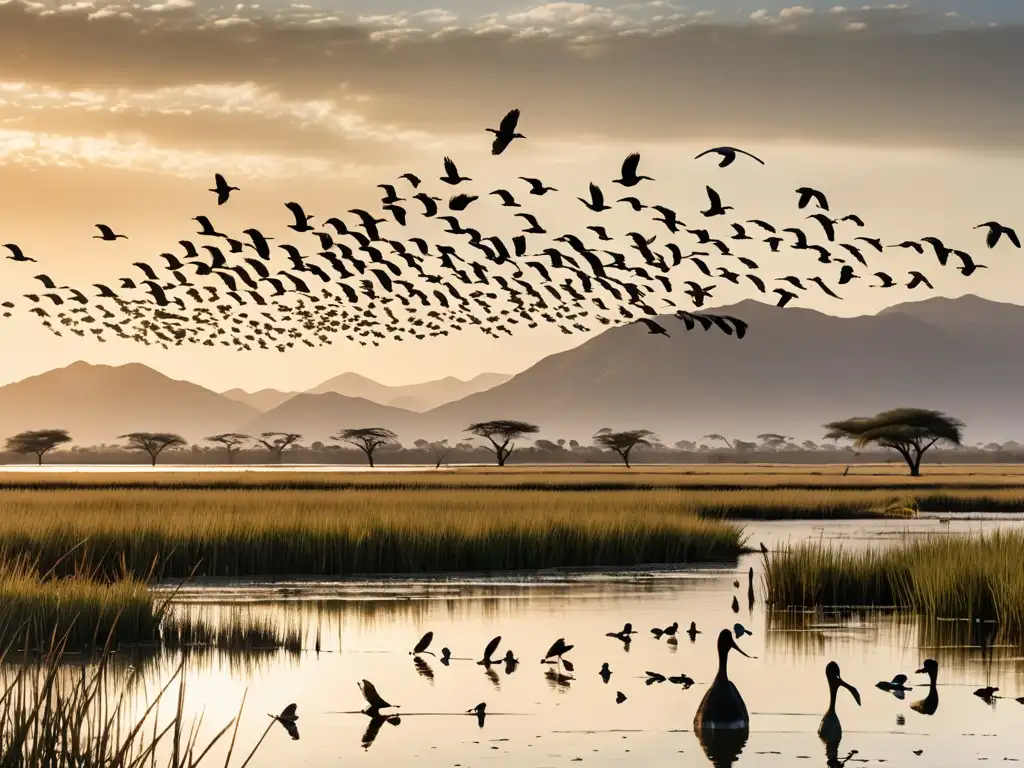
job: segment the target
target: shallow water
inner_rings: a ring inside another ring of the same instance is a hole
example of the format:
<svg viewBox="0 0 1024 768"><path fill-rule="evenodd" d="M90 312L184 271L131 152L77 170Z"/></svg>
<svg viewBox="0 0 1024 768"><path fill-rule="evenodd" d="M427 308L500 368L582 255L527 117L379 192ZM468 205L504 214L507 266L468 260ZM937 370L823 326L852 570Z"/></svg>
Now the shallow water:
<svg viewBox="0 0 1024 768"><path fill-rule="evenodd" d="M857 749L852 760L899 766L960 766L982 760L1003 762L1024 757L1024 707L1011 698L1024 695L1024 655L1019 649L985 645L991 626L946 622L930 627L910 616L764 614L758 578L754 606L747 606L747 567L760 568L759 554L723 566L670 570L374 580L205 584L176 593L177 609L212 619L243 616L301 632L306 651L238 655L192 652L186 665L188 711L205 711L203 732L213 733L235 715L244 692L248 691L234 764L252 748L270 721L265 714L298 703L300 740L294 741L275 724L250 766L413 765L433 766L710 765L691 727L693 714L716 669L716 631L740 621L754 633L737 642L756 660L730 654L729 672L751 712L751 731L736 764L747 766L827 765L826 748L815 733L828 700L823 668L830 659L839 662L844 679L860 689L862 706L841 690L838 707L845 735L834 750L840 759ZM772 547L810 537L852 547L948 530L936 520L750 524L751 541ZM383 724L367 745L369 718L356 712L364 706L356 682L369 678L388 701L402 705L399 725ZM181 658L173 653L162 659L136 660L136 691L140 699L168 677ZM562 635L576 647L566 656L576 665L572 679L552 679L551 668L538 662L550 643ZM926 677L913 673L928 656L939 660L939 706L933 715L922 715L909 705L927 694ZM509 674L501 664L487 670L475 663L488 640L501 634L498 657L511 647L521 664ZM654 639L648 629L678 621L683 630L692 619L703 632L693 644L682 632L677 644ZM454 657L447 667L428 654L417 660L408 652L427 629L436 633L430 651L450 646ZM1024 525L1023 521L1003 517L949 523L953 533ZM904 672L915 686L901 701L873 685ZM690 689L670 683L645 684L646 670L695 678ZM628 648L604 633L619 630L627 620L639 631ZM1003 697L990 706L971 693L982 685L998 686ZM486 701L488 714L482 726L465 710ZM614 673L606 685L596 673L606 660ZM730 756L716 753L716 765L731 765ZM319 626L322 653L313 652ZM739 598L740 612L731 609L733 595ZM628 698L616 705L617 690Z"/></svg>

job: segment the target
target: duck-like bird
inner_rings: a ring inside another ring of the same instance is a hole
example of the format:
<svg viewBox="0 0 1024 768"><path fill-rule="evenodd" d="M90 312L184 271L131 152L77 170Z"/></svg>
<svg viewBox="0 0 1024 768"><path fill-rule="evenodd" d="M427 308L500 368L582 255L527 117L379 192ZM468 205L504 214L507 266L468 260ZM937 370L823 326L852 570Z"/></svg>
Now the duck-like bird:
<svg viewBox="0 0 1024 768"><path fill-rule="evenodd" d="M838 689L842 687L849 691L859 707L861 703L860 695L857 689L844 681L841 677L839 665L834 661L830 661L826 666L825 673L829 688L829 707L822 719L818 729L818 735L825 742L838 742L842 737L842 727L836 712L836 701Z"/></svg>
<svg viewBox="0 0 1024 768"><path fill-rule="evenodd" d="M377 691L374 685L369 680L363 679L358 684L359 689L368 705L362 712L373 717L379 716L381 709L394 708L398 705L393 705L383 699Z"/></svg>
<svg viewBox="0 0 1024 768"><path fill-rule="evenodd" d="M727 677L727 658L730 650L735 650L748 658L753 658L739 648L728 629L722 629L718 636L717 647L719 661L717 673L711 685L705 694L694 716L693 726L695 731L712 730L749 730L749 716L743 699L735 685Z"/></svg>
<svg viewBox="0 0 1024 768"><path fill-rule="evenodd" d="M910 705L913 710L921 714L928 715L932 715L938 710L939 700L936 685L938 670L938 664L936 660L932 659L926 659L923 663L921 668L917 670L917 674L927 674L929 678L929 690L927 695L922 699L914 702Z"/></svg>

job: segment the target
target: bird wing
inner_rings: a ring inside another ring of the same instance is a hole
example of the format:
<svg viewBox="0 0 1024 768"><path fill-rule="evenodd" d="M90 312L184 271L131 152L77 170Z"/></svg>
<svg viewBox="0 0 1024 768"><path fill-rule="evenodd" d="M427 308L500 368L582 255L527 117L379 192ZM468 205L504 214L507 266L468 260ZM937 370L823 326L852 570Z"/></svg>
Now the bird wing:
<svg viewBox="0 0 1024 768"><path fill-rule="evenodd" d="M621 172L624 179L635 177L638 167L640 161L640 157L639 153L630 153L625 159L622 165Z"/></svg>
<svg viewBox="0 0 1024 768"><path fill-rule="evenodd" d="M603 192L601 190L595 183L591 182L589 188L594 207L602 207L604 204Z"/></svg>
<svg viewBox="0 0 1024 768"><path fill-rule="evenodd" d="M278 717L285 719L296 719L297 705L296 703L291 703L284 708Z"/></svg>
<svg viewBox="0 0 1024 768"><path fill-rule="evenodd" d="M505 115L500 124L500 132L506 134L511 134L515 132L520 115L519 109L512 109Z"/></svg>
<svg viewBox="0 0 1024 768"><path fill-rule="evenodd" d="M715 208L719 208L721 205L721 198L719 194L712 188L710 186L706 186L707 194L712 207Z"/></svg>
<svg viewBox="0 0 1024 768"><path fill-rule="evenodd" d="M497 636L490 641L485 647L483 657L483 659L490 659L497 649L501 640L501 636Z"/></svg>
<svg viewBox="0 0 1024 768"><path fill-rule="evenodd" d="M751 153L741 149L734 150L737 151L753 159L759 163L765 165L764 161L759 158Z"/></svg>
<svg viewBox="0 0 1024 768"><path fill-rule="evenodd" d="M1019 249L1021 248L1021 241L1018 236L1017 232L1013 229L1008 228L1004 228L1004 232L1014 246Z"/></svg>
<svg viewBox="0 0 1024 768"><path fill-rule="evenodd" d="M453 178L457 178L459 174L458 173L457 168L454 162L448 157L444 157L444 165L445 171L447 176Z"/></svg>
<svg viewBox="0 0 1024 768"><path fill-rule="evenodd" d="M364 698L370 706L376 709L386 708L392 706L380 696L375 687L369 680L363 679L357 684Z"/></svg>
<svg viewBox="0 0 1024 768"><path fill-rule="evenodd" d="M723 316L724 319L731 322L735 328L737 339L742 339L746 334L749 324L738 318L731 316Z"/></svg>
<svg viewBox="0 0 1024 768"><path fill-rule="evenodd" d="M892 684L902 686L906 682L908 678L905 674L898 674L891 679Z"/></svg>
<svg viewBox="0 0 1024 768"><path fill-rule="evenodd" d="M414 648L414 653L423 653L430 645L433 638L433 632L428 630L419 641Z"/></svg>

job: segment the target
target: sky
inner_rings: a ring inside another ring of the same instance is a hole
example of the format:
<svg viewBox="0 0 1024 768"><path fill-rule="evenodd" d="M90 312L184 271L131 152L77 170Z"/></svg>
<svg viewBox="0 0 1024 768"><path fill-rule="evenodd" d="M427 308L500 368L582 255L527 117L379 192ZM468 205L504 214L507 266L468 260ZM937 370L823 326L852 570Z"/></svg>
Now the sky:
<svg viewBox="0 0 1024 768"><path fill-rule="evenodd" d="M188 346L166 350L114 339L108 343L48 333L24 308L38 267L60 284L115 283L137 260L150 261L196 233L191 217L207 213L223 231L257 225L287 243L285 200L297 200L318 219L380 204L376 185L413 170L437 190L442 157L451 154L478 194L500 186L524 193L520 175L539 176L561 192L530 203L561 231L579 232L599 221L626 231L628 214L616 209L597 220L575 200L593 180L610 190L624 155L637 150L653 183L636 189L672 207L692 226L699 224L705 184L713 184L742 215L805 226L791 190L807 184L827 192L836 212L861 214L874 234L897 241L934 233L989 266L968 279L913 255L887 250L885 268L895 274L925 267L938 295L975 294L1015 302L1022 254L1004 248L988 252L974 225L993 219L1024 229L1020 183L1024 171L1024 6L1012 0L922 0L899 5L840 7L832 3L704 2L511 3L474 0L216 3L201 0L36 2L0 1L0 240L19 244L39 265L3 261L3 296L19 306L0 326L7 362L0 382L12 381L81 359L96 363L139 362L215 389L303 389L350 370L393 385L491 371L512 373L587 339L546 325L499 341L470 330L445 337L360 347L341 339L323 348L248 353ZM839 315L857 315L927 295L921 291L871 290L864 279L839 300L808 292L799 304ZM512 106L523 110L519 129L528 137L492 158L488 133ZM720 169L698 151L725 143L744 147L765 160ZM492 197L473 204L473 224L510 234ZM208 190L217 171L242 189L221 209ZM713 303L728 304L755 296L754 289L721 282ZM765 269L807 276L808 265L786 253ZM101 221L130 237L112 244L91 238Z"/></svg>

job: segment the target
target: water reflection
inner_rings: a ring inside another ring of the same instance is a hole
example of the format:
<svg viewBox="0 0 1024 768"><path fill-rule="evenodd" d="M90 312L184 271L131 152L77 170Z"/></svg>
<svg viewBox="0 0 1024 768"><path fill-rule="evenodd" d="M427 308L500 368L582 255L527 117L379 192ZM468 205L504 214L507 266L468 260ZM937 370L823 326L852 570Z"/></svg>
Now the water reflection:
<svg viewBox="0 0 1024 768"><path fill-rule="evenodd" d="M264 716L295 700L302 714L300 740L293 740L285 723L273 726L249 768L291 765L318 768L355 758L368 768L401 765L566 765L581 757L589 765L738 765L748 768L776 768L806 756L808 764L829 765L886 759L888 768L969 765L982 756L992 761L1021 757L1017 727L1022 711L1017 703L999 698L1024 694L1024 653L1006 643L994 624L925 620L892 611L852 609L825 613L768 611L748 593L761 572L759 554L725 567L666 570L481 578L225 584L181 590L171 611L178 618L219 627L260 627L258 635L217 630L222 637L250 637L250 644L182 638L173 648L121 648L105 673L111 692L145 705L181 663L187 684L186 717L203 714L203 729L229 721L247 696L237 741L248 746L258 741L267 725ZM735 640L738 618L744 631L738 642L756 660L734 659L728 671L749 712L749 727L732 732L689 731L694 713L716 675L718 634L724 627ZM863 692L863 707L852 706L839 692L842 741L816 731L829 702L821 671L833 659L842 667L842 679ZM365 713L355 682L372 679L388 702L402 703L401 719L389 708ZM536 664L552 638L573 646L571 667ZM748 610L738 617L730 608L736 581L747 575ZM907 699L901 702L873 685L906 674ZM983 686L1000 688L988 706L972 693ZM623 626L677 628L668 638ZM94 661L84 656L66 672L77 676ZM688 642L678 643L681 627L689 627ZM429 646L410 654L429 632ZM473 702L486 703L483 722Z"/></svg>

